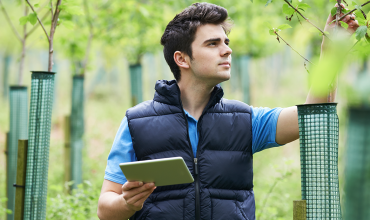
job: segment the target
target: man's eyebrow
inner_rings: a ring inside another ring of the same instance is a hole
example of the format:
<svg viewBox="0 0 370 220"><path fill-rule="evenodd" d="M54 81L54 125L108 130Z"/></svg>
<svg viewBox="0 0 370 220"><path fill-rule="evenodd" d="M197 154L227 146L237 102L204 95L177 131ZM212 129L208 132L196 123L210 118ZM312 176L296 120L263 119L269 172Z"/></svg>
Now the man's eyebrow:
<svg viewBox="0 0 370 220"><path fill-rule="evenodd" d="M204 41L203 45L204 44L211 42L217 42L221 41L221 38L211 38L205 41ZM230 41L227 37L225 40L226 42L230 42Z"/></svg>

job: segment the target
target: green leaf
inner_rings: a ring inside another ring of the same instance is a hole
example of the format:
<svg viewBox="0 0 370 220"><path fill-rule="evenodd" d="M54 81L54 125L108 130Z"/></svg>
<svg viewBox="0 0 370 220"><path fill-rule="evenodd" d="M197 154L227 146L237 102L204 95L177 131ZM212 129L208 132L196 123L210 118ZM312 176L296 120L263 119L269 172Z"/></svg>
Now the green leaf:
<svg viewBox="0 0 370 220"><path fill-rule="evenodd" d="M296 11L287 4L284 4L282 8L284 14L291 15Z"/></svg>
<svg viewBox="0 0 370 220"><path fill-rule="evenodd" d="M35 3L37 4L34 4L34 7L37 7L35 8L39 7L39 3Z"/></svg>
<svg viewBox="0 0 370 220"><path fill-rule="evenodd" d="M354 7L358 10L361 10L362 9L361 5L357 5Z"/></svg>
<svg viewBox="0 0 370 220"><path fill-rule="evenodd" d="M366 25L366 21L367 22L362 13L357 11L355 14L356 16L356 20L357 20L359 25L362 26Z"/></svg>
<svg viewBox="0 0 370 220"><path fill-rule="evenodd" d="M336 15L337 9L337 7L333 7L331 10L331 16L332 16Z"/></svg>
<svg viewBox="0 0 370 220"><path fill-rule="evenodd" d="M264 25L270 29L273 29L272 25L270 23L266 21L265 23L264 21Z"/></svg>
<svg viewBox="0 0 370 220"><path fill-rule="evenodd" d="M28 16L24 16L19 19L20 23L20 25L25 25L28 21Z"/></svg>
<svg viewBox="0 0 370 220"><path fill-rule="evenodd" d="M309 8L311 7L306 3L299 3L298 6L298 8L300 8L304 10L308 9Z"/></svg>
<svg viewBox="0 0 370 220"><path fill-rule="evenodd" d="M59 6L59 9L71 15L84 15L84 13L81 7L76 5L72 5L64 4Z"/></svg>
<svg viewBox="0 0 370 220"><path fill-rule="evenodd" d="M253 0L250 1L253 3Z"/></svg>
<svg viewBox="0 0 370 220"><path fill-rule="evenodd" d="M272 29L270 29L269 32L270 35L275 35L274 30Z"/></svg>
<svg viewBox="0 0 370 220"><path fill-rule="evenodd" d="M31 13L28 15L28 19L31 24L34 25L37 23L37 14L35 13Z"/></svg>
<svg viewBox="0 0 370 220"><path fill-rule="evenodd" d="M149 17L150 13L148 11L145 7L140 6L139 9L141 13L144 17Z"/></svg>
<svg viewBox="0 0 370 220"><path fill-rule="evenodd" d="M359 40L364 37L367 32L367 26L361 26L359 27L358 27L355 33L357 41L358 40Z"/></svg>
<svg viewBox="0 0 370 220"><path fill-rule="evenodd" d="M278 25L277 29L284 30L284 29L293 28L289 25L287 24L283 24L279 26Z"/></svg>
<svg viewBox="0 0 370 220"><path fill-rule="evenodd" d="M75 25L72 21L66 20L62 20L60 19L59 21L61 25L65 26L67 29L72 29L76 26Z"/></svg>
<svg viewBox="0 0 370 220"><path fill-rule="evenodd" d="M342 21L340 21L342 27L346 29L347 31L348 25L348 24Z"/></svg>
<svg viewBox="0 0 370 220"><path fill-rule="evenodd" d="M265 7L271 3L272 3L272 0L267 0L266 5L265 3Z"/></svg>

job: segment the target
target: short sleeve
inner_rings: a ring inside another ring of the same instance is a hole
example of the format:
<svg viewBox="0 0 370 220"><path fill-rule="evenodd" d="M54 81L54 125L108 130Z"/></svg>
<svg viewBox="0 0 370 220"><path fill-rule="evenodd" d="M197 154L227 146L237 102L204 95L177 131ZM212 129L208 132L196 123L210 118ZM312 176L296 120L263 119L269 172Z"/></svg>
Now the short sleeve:
<svg viewBox="0 0 370 220"><path fill-rule="evenodd" d="M121 170L119 166L120 163L137 161L136 156L133 148L131 135L129 130L127 118L125 116L118 130L110 152L108 158L105 173L104 179L121 184L124 184L127 180Z"/></svg>
<svg viewBox="0 0 370 220"><path fill-rule="evenodd" d="M276 141L276 128L278 119L280 112L284 109L280 108L274 108L272 109L268 108L264 108L258 107L260 108L251 107L252 111L252 150L254 154L258 152L269 148L281 146Z"/></svg>

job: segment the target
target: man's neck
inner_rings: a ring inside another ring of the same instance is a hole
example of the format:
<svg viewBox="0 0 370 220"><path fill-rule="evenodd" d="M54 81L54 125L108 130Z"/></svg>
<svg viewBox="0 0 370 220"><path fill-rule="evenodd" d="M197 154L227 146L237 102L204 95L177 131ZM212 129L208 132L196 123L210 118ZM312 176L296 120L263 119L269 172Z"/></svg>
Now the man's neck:
<svg viewBox="0 0 370 220"><path fill-rule="evenodd" d="M180 80L178 83L181 93L181 98L183 106L184 109L197 120L198 120L207 104L209 101L212 92L214 87L210 87L208 84L208 86L202 83L191 81L184 81Z"/></svg>

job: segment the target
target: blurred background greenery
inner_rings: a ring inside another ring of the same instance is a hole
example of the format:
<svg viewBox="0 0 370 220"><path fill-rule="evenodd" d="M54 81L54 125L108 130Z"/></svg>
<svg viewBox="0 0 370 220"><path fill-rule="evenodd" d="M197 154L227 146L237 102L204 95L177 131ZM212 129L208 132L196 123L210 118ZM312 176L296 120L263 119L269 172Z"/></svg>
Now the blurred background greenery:
<svg viewBox="0 0 370 220"><path fill-rule="evenodd" d="M173 0L88 0L64 0L67 9L61 11L59 22L54 39L54 48L55 94L50 145L47 219L97 219L96 213L98 197L103 180L106 161L117 130L126 110L132 106L131 102L129 65L141 63L143 68L142 79L143 99L147 100L153 98L155 81L159 79L174 79L163 57L162 48L159 42L167 23L181 10L195 2L188 0L177 1ZM268 21L274 27L285 23L294 27L283 31L279 34L305 57L309 59L319 56L322 36L305 21L294 16L291 21L286 20L286 16L282 11L283 1L275 1L265 7L266 1L234 0L224 1L212 0L206 2L224 6L235 24L229 36L234 57L245 55L250 56L251 60L248 70L250 82L250 105L257 107L285 107L304 103L309 88L307 71L304 65L304 60L282 42L278 42L274 36L270 36L264 23ZM254 155L254 186L256 198L257 218L262 220L281 219L292 219L292 200L300 200L300 175L299 142L295 141L282 147L265 150ZM83 183L74 192L72 196L64 194L64 180L63 151L64 147L63 118L71 112L71 97L72 75L85 74L85 127L83 157ZM0 80L1 84L0 115L0 151L4 151L5 134L9 129L9 105L5 92L8 85L15 85L19 80L19 66L22 49L3 13L0 16ZM355 59L342 72L339 78L338 95L337 99L340 122L340 157L339 161L340 173L343 173L343 151L345 140L347 106L361 103L363 96L367 97L369 85L359 78L358 74L364 65L364 60ZM30 92L30 71L47 69L47 42L42 30L39 26L27 39L22 84L27 86ZM323 29L329 13L334 3L327 0L303 0L312 7L304 12L305 16L318 26ZM20 24L19 19L24 16L25 1L1 0L16 30L21 34L24 26ZM241 80L241 73L235 71L230 80L222 84L227 99L243 100L243 90ZM0 153L0 207L5 206L5 154ZM41 18L49 12L48 1L31 1ZM8 84L5 83L4 71L7 58L9 65ZM44 21L46 29L50 28L50 22ZM0 219L6 218L0 208ZM30 31L34 26L28 22L27 27ZM340 186L343 180L340 175ZM360 4L366 0L358 0ZM349 41L356 42L352 37ZM357 88L358 82L363 83Z"/></svg>

